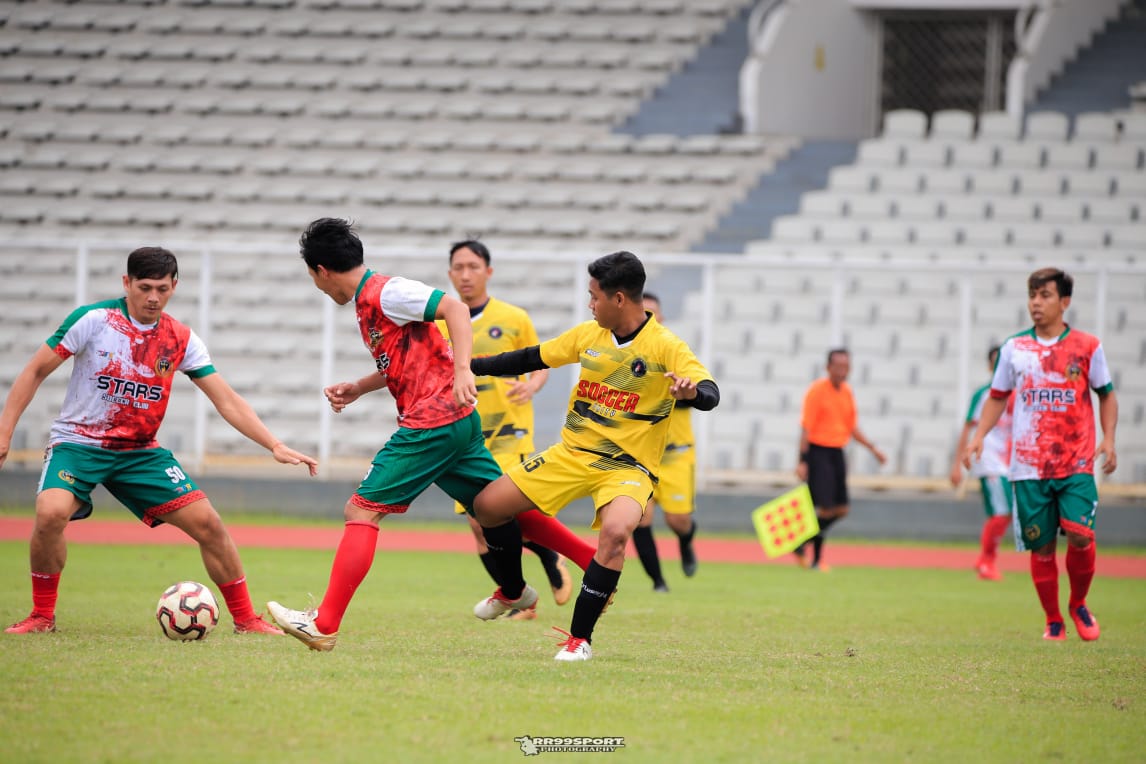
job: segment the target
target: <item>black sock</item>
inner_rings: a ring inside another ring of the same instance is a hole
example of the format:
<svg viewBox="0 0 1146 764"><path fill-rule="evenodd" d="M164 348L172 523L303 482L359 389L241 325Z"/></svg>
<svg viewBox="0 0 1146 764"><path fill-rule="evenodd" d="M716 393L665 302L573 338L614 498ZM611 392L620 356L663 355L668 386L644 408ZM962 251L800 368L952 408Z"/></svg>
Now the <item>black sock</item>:
<svg viewBox="0 0 1146 764"><path fill-rule="evenodd" d="M820 532L812 539L814 553L813 560L813 565L820 562L824 540L824 534L832 524L833 524L840 518L836 517L825 518L819 519Z"/></svg>
<svg viewBox="0 0 1146 764"><path fill-rule="evenodd" d="M493 581L498 584L499 578L496 563L491 552L488 551L479 555L479 560L480 560Z"/></svg>
<svg viewBox="0 0 1146 764"><path fill-rule="evenodd" d="M691 543L697 530L697 524L694 518L692 519L689 531L685 534L677 534L679 539L682 544L687 544Z"/></svg>
<svg viewBox="0 0 1146 764"><path fill-rule="evenodd" d="M533 552L539 557L550 583L550 586L554 588L560 588L562 583L561 575L557 566L558 556L556 552L535 542L527 541L522 545Z"/></svg>
<svg viewBox="0 0 1146 764"><path fill-rule="evenodd" d="M525 585L521 564L522 538L519 523L514 519L508 523L494 528L483 528L483 532L489 552L494 560L498 577L498 583L504 596L512 600L520 597Z"/></svg>
<svg viewBox="0 0 1146 764"><path fill-rule="evenodd" d="M591 642L592 632L602 612L616 588L621 572L608 569L593 560L584 575L580 592L575 603L570 632L572 636Z"/></svg>
<svg viewBox="0 0 1146 764"><path fill-rule="evenodd" d="M662 584L664 581L654 540L651 527L637 527L633 532L632 536L642 567L655 584Z"/></svg>

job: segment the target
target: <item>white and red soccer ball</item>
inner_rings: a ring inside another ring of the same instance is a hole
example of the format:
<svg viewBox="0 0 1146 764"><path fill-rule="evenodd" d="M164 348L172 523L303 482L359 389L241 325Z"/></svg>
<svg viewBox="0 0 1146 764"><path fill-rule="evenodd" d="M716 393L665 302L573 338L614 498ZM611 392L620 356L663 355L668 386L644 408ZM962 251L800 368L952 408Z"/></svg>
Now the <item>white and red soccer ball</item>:
<svg viewBox="0 0 1146 764"><path fill-rule="evenodd" d="M166 589L157 604L156 617L165 636L170 639L179 641L202 640L215 628L219 619L219 606L211 590L204 585L193 581L183 581L172 585Z"/></svg>

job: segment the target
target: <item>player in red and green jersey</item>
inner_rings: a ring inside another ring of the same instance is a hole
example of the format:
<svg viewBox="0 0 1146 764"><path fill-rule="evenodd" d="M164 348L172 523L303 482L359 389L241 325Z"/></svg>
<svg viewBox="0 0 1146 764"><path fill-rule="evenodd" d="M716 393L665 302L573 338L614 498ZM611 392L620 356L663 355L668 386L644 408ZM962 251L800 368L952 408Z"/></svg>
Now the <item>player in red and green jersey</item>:
<svg viewBox="0 0 1146 764"><path fill-rule="evenodd" d="M1010 473L1021 540L1031 551L1031 575L1046 617L1045 640L1065 640L1065 627L1059 604L1057 563L1055 553L1056 534L1062 532L1067 538L1066 568L1071 583L1068 609L1082 640L1098 639L1099 624L1085 603L1095 570L1095 522L1098 499L1093 473L1096 456L1101 456L1106 475L1116 470L1115 434L1118 406L1100 339L1067 326L1063 316L1071 301L1074 279L1057 268L1046 268L1033 272L1028 279L1028 308L1034 327L1007 340L1002 347L991 385L990 399L985 403L976 433L963 458L967 468L982 455L985 439L1005 410L1007 396L1014 394ZM1091 390L1097 394L1103 437L1097 448Z"/></svg>
<svg viewBox="0 0 1146 764"><path fill-rule="evenodd" d="M492 355L538 344L538 337L527 312L521 308L491 297L488 291L488 281L493 274L492 259L487 247L481 241L467 240L454 243L450 249L448 275L459 297L469 308L473 339L473 355L477 357ZM548 380L548 370L542 369L529 374L511 377L481 377L476 380L478 395L477 406L487 447L503 471L524 460L534 452L534 417L532 398ZM564 605L572 594L572 580L561 556L552 550L534 541L526 541L525 546L535 553L541 561L557 604ZM467 516L482 564L496 584L496 569L479 524L459 502L456 511ZM536 618L536 606L506 614L509 620L532 620ZM595 550L585 543L582 556L583 563L587 565ZM449 340L448 327L438 321L439 328Z"/></svg>
<svg viewBox="0 0 1146 764"><path fill-rule="evenodd" d="M628 542L641 519L656 483L669 432L669 417L677 400L691 400L695 409L710 410L718 404L720 390L685 342L660 325L643 307L644 267L634 254L622 251L601 257L589 264L589 307L595 318L537 346L472 361L475 374L510 375L575 363L581 366L579 381L571 392L562 441L512 469L481 492L475 501L475 512L497 564L502 586L492 596L475 605L475 616L489 620L514 607L513 601L531 590L521 574L522 531L516 519L534 507L553 516L574 499L590 496L596 509L593 527L600 530L597 552L585 573L569 630L555 659L567 662L591 659L591 634L619 579Z"/></svg>
<svg viewBox="0 0 1146 764"><path fill-rule="evenodd" d="M1001 538L1012 523L1013 492L1008 477L1011 447L1011 423L1014 397L1009 395L1006 407L997 424L985 437L982 458L967 471L970 476L979 478L986 518L980 536L980 555L974 567L980 579L993 581L1002 580L996 564L998 546ZM962 457L970 438L980 418L983 406L988 399L991 386L988 382L973 393L963 428L960 433L949 477L953 486L960 486L963 480ZM993 374L999 355L1000 346L992 346L988 352L988 366Z"/></svg>
<svg viewBox="0 0 1146 764"><path fill-rule="evenodd" d="M314 476L318 462L284 445L269 431L249 405L216 372L204 343L190 328L163 312L178 283L178 263L169 250L146 246L130 253L123 281L125 297L78 307L39 349L12 385L0 417L0 466L6 460L15 426L44 379L70 358L74 364L63 406L52 426L36 499L35 524L29 548L34 608L28 617L5 630L9 633L54 632L58 589L67 554L65 531L69 521L87 518L93 511L91 492L100 483L149 527L168 522L198 542L206 570L222 594L239 633L283 633L257 615L252 606L239 553L213 506L169 450L160 447L155 438L167 409L175 371L183 372L204 392L225 420L242 434L271 451L277 462L307 465Z"/></svg>
<svg viewBox="0 0 1146 764"><path fill-rule="evenodd" d="M335 647L339 627L352 597L372 566L381 517L402 512L433 483L469 509L477 493L502 473L484 444L480 418L474 408L477 396L474 374L470 370L472 339L468 310L464 303L418 281L375 273L364 265L362 243L349 221L324 217L310 224L300 239L301 254L315 286L340 306L353 302L362 339L378 370L356 381L329 386L323 391L336 413L366 393L386 387L396 400L400 427L373 458L371 468L344 507L345 528L334 559L325 596L318 608L302 611L289 609L274 601L267 604L272 615L285 630L314 650L329 651ZM552 532L576 538L555 520L533 513L540 525L558 526ZM453 340L452 349L434 323L444 319ZM535 591L532 600L520 596L515 604L520 610L535 604ZM529 532L534 539L547 535L531 525ZM548 545L565 553L559 542Z"/></svg>

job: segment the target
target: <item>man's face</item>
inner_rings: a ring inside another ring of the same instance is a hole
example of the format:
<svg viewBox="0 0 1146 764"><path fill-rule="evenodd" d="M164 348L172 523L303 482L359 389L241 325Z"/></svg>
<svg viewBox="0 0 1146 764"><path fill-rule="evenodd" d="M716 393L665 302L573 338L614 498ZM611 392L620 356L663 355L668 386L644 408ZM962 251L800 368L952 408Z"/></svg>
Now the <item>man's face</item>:
<svg viewBox="0 0 1146 764"><path fill-rule="evenodd" d="M659 301L654 299L645 298L643 301L643 307L645 311L652 313L658 323L663 323L662 315Z"/></svg>
<svg viewBox="0 0 1146 764"><path fill-rule="evenodd" d="M333 300L337 305L343 305L347 303L353 295L343 295L337 288L331 277L330 272L320 265L317 269L313 269L308 266L308 272L317 288Z"/></svg>
<svg viewBox="0 0 1146 764"><path fill-rule="evenodd" d="M1028 294L1028 310L1033 323L1037 327L1049 327L1056 326L1062 319L1064 313L1070 303L1070 297L1063 298L1059 296L1056 281L1049 281L1039 287L1030 290Z"/></svg>
<svg viewBox="0 0 1146 764"><path fill-rule="evenodd" d="M448 275L450 280L462 301L468 304L472 301L476 304L483 300L487 293L487 282L493 272L492 268L479 256L467 247L462 247L452 254Z"/></svg>
<svg viewBox="0 0 1146 764"><path fill-rule="evenodd" d="M594 278L590 278L589 285L589 291L590 297L588 306L598 325L605 329L612 330L619 324L621 310L619 303L619 293L606 294L601 288L599 282Z"/></svg>
<svg viewBox="0 0 1146 764"><path fill-rule="evenodd" d="M850 371L850 358L848 354L844 353L833 353L827 365L827 371L830 381L834 384L840 384L846 380Z"/></svg>
<svg viewBox="0 0 1146 764"><path fill-rule="evenodd" d="M173 292L177 282L172 276L168 275L161 279L134 279L124 274L123 281L128 312L138 322L148 324L157 323Z"/></svg>

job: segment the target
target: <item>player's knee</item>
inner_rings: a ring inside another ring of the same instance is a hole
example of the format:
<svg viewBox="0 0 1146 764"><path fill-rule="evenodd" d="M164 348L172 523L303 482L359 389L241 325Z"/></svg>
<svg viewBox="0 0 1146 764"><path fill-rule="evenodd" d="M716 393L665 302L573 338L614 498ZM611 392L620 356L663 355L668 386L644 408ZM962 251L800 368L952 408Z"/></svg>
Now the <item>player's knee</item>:
<svg viewBox="0 0 1146 764"><path fill-rule="evenodd" d="M1070 546L1083 549L1090 545L1093 540L1092 536L1070 531L1066 531L1067 542Z"/></svg>

